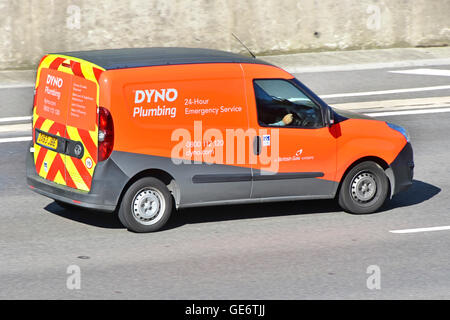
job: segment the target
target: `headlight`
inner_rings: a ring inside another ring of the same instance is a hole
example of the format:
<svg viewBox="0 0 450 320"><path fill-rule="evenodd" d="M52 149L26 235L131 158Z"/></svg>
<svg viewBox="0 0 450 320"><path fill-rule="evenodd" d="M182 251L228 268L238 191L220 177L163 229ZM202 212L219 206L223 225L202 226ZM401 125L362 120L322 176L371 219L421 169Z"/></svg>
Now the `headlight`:
<svg viewBox="0 0 450 320"><path fill-rule="evenodd" d="M409 141L410 143L410 138L409 134L406 129L400 126L390 123L386 122L389 127L399 132L404 136L408 143Z"/></svg>

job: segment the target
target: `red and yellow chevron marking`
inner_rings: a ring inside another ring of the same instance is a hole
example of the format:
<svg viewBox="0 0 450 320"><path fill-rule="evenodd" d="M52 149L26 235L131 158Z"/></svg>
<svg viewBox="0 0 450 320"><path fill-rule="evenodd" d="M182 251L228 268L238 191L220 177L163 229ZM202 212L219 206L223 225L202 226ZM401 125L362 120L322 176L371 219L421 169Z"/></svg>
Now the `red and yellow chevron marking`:
<svg viewBox="0 0 450 320"><path fill-rule="evenodd" d="M48 149L40 146L34 142L34 155L36 170L41 177L59 184L85 191L89 191L91 187L93 173L98 160L97 156L98 144L98 120L96 121L94 130L90 131L72 126L67 125L67 118L65 123L60 123L44 117L37 114L37 109L35 104L33 111L33 141L35 141L35 129L39 129L43 131L75 141L81 141L84 147L84 154L82 159L68 156ZM46 68L56 70L78 77L86 79L95 83L97 90L96 99L97 111L99 102L99 78L104 69L87 61L72 57L61 55L51 55L43 56L38 69L36 83L36 92L38 92L39 83L41 71Z"/></svg>

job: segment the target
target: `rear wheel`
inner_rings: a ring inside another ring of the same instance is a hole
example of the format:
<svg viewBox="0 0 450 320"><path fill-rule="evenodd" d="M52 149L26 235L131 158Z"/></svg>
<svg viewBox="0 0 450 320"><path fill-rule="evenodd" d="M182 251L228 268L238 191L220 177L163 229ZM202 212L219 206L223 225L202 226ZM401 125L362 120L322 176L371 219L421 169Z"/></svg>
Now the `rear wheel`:
<svg viewBox="0 0 450 320"><path fill-rule="evenodd" d="M147 177L137 181L130 186L123 197L118 213L119 219L126 228L135 232L153 232L162 228L169 219L173 209L173 199L171 194L166 185L161 181L155 178Z"/></svg>
<svg viewBox="0 0 450 320"><path fill-rule="evenodd" d="M378 210L385 202L388 194L389 182L384 170L376 163L371 161L366 161L357 165L348 172L341 186L339 194L339 205L347 212L358 214L363 214L372 213Z"/></svg>

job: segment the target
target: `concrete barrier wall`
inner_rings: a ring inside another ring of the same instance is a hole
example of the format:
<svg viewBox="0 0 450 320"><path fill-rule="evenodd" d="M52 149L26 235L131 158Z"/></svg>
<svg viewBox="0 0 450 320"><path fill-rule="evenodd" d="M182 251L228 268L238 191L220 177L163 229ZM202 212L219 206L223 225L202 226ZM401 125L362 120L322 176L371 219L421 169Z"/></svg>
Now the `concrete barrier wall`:
<svg viewBox="0 0 450 320"><path fill-rule="evenodd" d="M0 0L0 69L33 68L45 52L130 47L163 46L177 46L204 47L243 52L242 46L230 35L233 31L255 54L267 54L321 50L331 50L446 45L450 43L450 0L227 0L167 0L163 1L135 0L126 1L104 0Z"/></svg>

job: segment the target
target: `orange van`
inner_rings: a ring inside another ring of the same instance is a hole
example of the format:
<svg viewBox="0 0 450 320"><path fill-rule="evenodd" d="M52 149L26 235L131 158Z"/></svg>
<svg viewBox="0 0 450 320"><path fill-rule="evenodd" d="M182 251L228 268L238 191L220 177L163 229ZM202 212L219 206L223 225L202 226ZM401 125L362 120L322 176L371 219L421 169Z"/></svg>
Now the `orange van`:
<svg viewBox="0 0 450 320"><path fill-rule="evenodd" d="M27 181L31 189L54 200L60 204L116 212L124 226L135 232L147 232L159 230L168 220L173 210L185 207L275 201L337 198L343 210L354 213L370 213L379 209L386 200L412 184L413 172L413 153L407 132L402 127L360 115L332 108L288 72L261 60L222 51L188 48L137 48L48 54L43 57L37 70L32 129L33 138L27 158Z"/></svg>

